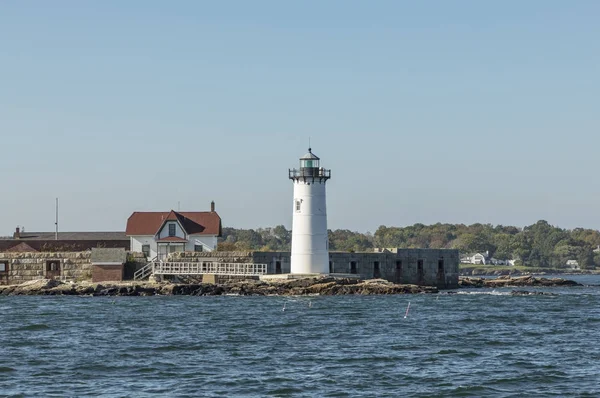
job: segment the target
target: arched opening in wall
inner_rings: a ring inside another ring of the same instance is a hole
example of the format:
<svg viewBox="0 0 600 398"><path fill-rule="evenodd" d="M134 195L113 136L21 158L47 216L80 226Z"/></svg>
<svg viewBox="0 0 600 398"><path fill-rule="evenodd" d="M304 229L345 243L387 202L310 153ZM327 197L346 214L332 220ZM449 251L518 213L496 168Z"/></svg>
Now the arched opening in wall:
<svg viewBox="0 0 600 398"><path fill-rule="evenodd" d="M60 260L47 260L46 263L46 279L53 279L57 277L60 277L61 273L60 266Z"/></svg>
<svg viewBox="0 0 600 398"><path fill-rule="evenodd" d="M0 261L0 285L5 284L9 284L8 276L9 274L9 261L5 260L4 261Z"/></svg>
<svg viewBox="0 0 600 398"><path fill-rule="evenodd" d="M373 272L373 278L379 278L381 277L380 268L380 263L379 261L375 261L374 263Z"/></svg>
<svg viewBox="0 0 600 398"><path fill-rule="evenodd" d="M357 265L356 261L351 261L350 264L350 273L353 274L357 274Z"/></svg>
<svg viewBox="0 0 600 398"><path fill-rule="evenodd" d="M423 284L424 278L423 260L421 259L420 258L417 262L417 278L418 284Z"/></svg>
<svg viewBox="0 0 600 398"><path fill-rule="evenodd" d="M398 283L402 283L402 260L396 260L395 275L395 282Z"/></svg>
<svg viewBox="0 0 600 398"><path fill-rule="evenodd" d="M275 273L277 274L281 274L282 272L281 261L276 261L275 264Z"/></svg>

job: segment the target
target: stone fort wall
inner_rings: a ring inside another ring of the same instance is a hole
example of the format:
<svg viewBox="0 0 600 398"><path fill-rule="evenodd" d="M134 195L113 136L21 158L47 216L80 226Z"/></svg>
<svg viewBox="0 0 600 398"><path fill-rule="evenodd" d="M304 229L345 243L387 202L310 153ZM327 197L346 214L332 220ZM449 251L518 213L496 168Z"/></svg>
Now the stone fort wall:
<svg viewBox="0 0 600 398"><path fill-rule="evenodd" d="M329 273L354 274L363 278L380 278L396 283L435 286L439 288L449 289L458 287L459 263L459 254L457 250L445 249L401 249L394 248L370 252L330 252ZM291 267L291 252L266 252L258 251L236 252L215 252L195 252L171 253L169 261L213 261L235 263L262 263L267 264L267 274L281 274L290 273Z"/></svg>
<svg viewBox="0 0 600 398"><path fill-rule="evenodd" d="M4 252L0 253L0 284L19 284L27 281L45 278L50 279L90 279L91 275L92 267L90 259L91 251L85 251L83 252L32 252L18 253Z"/></svg>
<svg viewBox="0 0 600 398"><path fill-rule="evenodd" d="M329 271L333 273L346 274L355 274L363 278L382 278L396 283L425 285L448 289L458 287L458 273L459 255L457 250L441 249L390 249L377 252L329 252ZM42 278L91 279L92 274L91 251L77 252L0 253L0 284L15 284ZM261 252L257 251L227 252L193 252L171 253L168 261L197 262L252 263L267 263L267 274L282 274L290 272L291 258L290 252ZM125 279L130 279L133 275L126 271ZM135 257L135 253L130 253L130 258Z"/></svg>

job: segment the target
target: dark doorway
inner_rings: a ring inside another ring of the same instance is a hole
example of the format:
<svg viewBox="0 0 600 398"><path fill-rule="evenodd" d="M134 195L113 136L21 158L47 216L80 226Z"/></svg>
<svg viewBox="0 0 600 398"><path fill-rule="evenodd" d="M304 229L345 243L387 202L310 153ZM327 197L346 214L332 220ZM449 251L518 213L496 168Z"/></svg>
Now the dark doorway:
<svg viewBox="0 0 600 398"><path fill-rule="evenodd" d="M333 273L333 262L331 261L329 261L329 273Z"/></svg>
<svg viewBox="0 0 600 398"><path fill-rule="evenodd" d="M396 260L395 282L398 283L402 283L402 260Z"/></svg>
<svg viewBox="0 0 600 398"><path fill-rule="evenodd" d="M9 272L9 262L7 261L0 261L0 285L3 284L9 284L8 278Z"/></svg>
<svg viewBox="0 0 600 398"><path fill-rule="evenodd" d="M350 273L353 274L357 274L357 266L356 261L351 261L350 264Z"/></svg>
<svg viewBox="0 0 600 398"><path fill-rule="evenodd" d="M419 285L422 285L424 281L424 277L423 260L421 259L420 258L417 262L417 280Z"/></svg>
<svg viewBox="0 0 600 398"><path fill-rule="evenodd" d="M275 274L280 274L282 273L281 262L282 261L276 261L275 266Z"/></svg>
<svg viewBox="0 0 600 398"><path fill-rule="evenodd" d="M60 277L61 273L60 266L60 260L47 260L46 263L46 279L53 279L59 277Z"/></svg>
<svg viewBox="0 0 600 398"><path fill-rule="evenodd" d="M438 261L438 268L437 273L438 287L444 287L445 285L445 274L444 259L442 256Z"/></svg>
<svg viewBox="0 0 600 398"><path fill-rule="evenodd" d="M375 261L374 264L373 273L373 277L376 278L380 278L381 276L380 269L380 265L379 261Z"/></svg>

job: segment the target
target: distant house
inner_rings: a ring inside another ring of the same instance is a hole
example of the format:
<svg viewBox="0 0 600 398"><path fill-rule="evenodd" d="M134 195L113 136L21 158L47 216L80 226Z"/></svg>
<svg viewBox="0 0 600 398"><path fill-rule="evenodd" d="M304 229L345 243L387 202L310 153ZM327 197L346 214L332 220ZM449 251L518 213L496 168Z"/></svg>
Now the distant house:
<svg viewBox="0 0 600 398"><path fill-rule="evenodd" d="M482 265L489 264L490 260L489 253L488 251L484 252L480 252L466 255L466 256L461 257L461 263L466 264L480 264Z"/></svg>
<svg viewBox="0 0 600 398"><path fill-rule="evenodd" d="M214 202L211 202L211 212L179 212L172 210L168 212L134 212L127 221L126 234L130 239L131 252L143 252L149 258L165 258L169 253L176 252L193 251L197 252L216 250L217 240L221 235L222 228L221 219L214 209Z"/></svg>
<svg viewBox="0 0 600 398"><path fill-rule="evenodd" d="M571 259L566 261L566 267L572 269L576 269L576 270L580 269L580 267L577 260Z"/></svg>
<svg viewBox="0 0 600 398"><path fill-rule="evenodd" d="M488 265L515 265L515 260L497 259L489 255L489 250L484 252L479 252L471 254L466 255L461 257L461 263L465 264Z"/></svg>

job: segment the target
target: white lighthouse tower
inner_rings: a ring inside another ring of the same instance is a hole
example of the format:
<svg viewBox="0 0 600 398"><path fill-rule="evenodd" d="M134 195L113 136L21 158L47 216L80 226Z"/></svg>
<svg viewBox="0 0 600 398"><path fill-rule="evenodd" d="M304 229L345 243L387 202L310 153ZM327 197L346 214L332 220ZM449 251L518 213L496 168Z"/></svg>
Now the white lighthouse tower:
<svg viewBox="0 0 600 398"><path fill-rule="evenodd" d="M300 160L300 169L289 169L289 178L293 181L294 187L293 214L291 258L291 274L329 273L328 235L327 228L326 197L326 182L331 176L331 171L320 167L320 159L309 150Z"/></svg>

